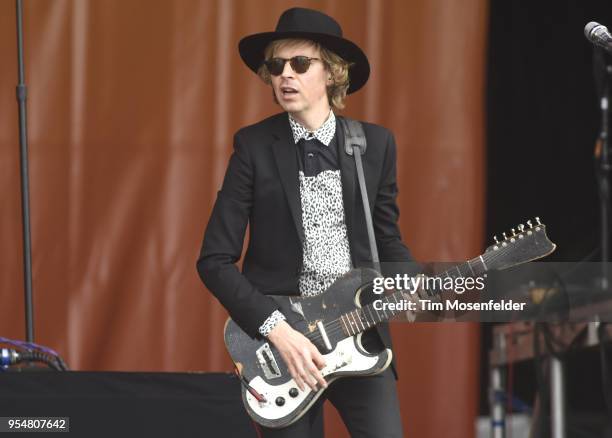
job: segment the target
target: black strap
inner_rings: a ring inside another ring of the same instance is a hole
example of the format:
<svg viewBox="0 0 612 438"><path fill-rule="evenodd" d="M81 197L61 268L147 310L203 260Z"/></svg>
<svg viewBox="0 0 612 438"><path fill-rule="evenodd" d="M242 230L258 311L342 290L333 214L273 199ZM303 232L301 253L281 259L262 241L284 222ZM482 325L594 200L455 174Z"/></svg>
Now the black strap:
<svg viewBox="0 0 612 438"><path fill-rule="evenodd" d="M366 151L367 143L364 131L360 122L345 117L339 118L345 134L345 152L349 155L354 155L356 166L359 185L362 198L372 260L374 267L380 274L381 270L374 232L371 212L369 204L361 156Z"/></svg>

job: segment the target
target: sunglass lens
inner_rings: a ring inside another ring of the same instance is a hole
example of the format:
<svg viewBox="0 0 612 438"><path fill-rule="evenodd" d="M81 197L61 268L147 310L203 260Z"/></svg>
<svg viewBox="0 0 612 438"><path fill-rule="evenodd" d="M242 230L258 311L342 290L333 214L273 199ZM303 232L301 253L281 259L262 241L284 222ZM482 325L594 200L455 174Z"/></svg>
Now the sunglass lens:
<svg viewBox="0 0 612 438"><path fill-rule="evenodd" d="M266 61L265 62L267 68L270 73L271 74L275 76L282 74L284 67L285 62L284 59L280 58L273 58Z"/></svg>
<svg viewBox="0 0 612 438"><path fill-rule="evenodd" d="M308 57L302 56L296 56L292 58L291 57L290 63L292 68L296 73L300 74L305 73L308 69L310 65L310 60Z"/></svg>

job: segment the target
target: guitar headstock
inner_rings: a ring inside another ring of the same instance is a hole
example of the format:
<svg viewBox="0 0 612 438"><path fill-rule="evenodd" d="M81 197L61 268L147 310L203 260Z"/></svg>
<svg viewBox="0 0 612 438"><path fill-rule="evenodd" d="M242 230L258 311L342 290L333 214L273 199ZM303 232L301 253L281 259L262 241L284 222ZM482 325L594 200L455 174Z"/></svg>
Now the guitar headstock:
<svg viewBox="0 0 612 438"><path fill-rule="evenodd" d="M519 224L516 229L512 228L510 233L503 233L503 240L498 240L497 236L494 236L495 243L487 248L482 257L486 262L488 269L504 269L541 258L553 252L557 246L550 241L546 233L546 227L537 216L534 223L530 220L527 221L527 226Z"/></svg>

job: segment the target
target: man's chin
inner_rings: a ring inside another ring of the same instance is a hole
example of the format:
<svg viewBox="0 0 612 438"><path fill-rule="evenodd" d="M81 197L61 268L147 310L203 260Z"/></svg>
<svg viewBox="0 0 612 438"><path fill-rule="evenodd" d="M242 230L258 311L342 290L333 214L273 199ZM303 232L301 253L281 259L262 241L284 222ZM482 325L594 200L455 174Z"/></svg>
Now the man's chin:
<svg viewBox="0 0 612 438"><path fill-rule="evenodd" d="M281 105L284 111L291 113L301 112L303 106L296 102L282 102Z"/></svg>

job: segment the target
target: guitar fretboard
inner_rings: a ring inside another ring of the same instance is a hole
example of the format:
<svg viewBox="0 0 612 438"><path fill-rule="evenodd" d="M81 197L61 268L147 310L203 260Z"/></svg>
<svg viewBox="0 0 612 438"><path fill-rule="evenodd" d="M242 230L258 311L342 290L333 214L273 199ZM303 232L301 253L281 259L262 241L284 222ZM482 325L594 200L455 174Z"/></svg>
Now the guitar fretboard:
<svg viewBox="0 0 612 438"><path fill-rule="evenodd" d="M380 309L376 309L372 303L344 314L340 316L340 321L343 332L348 336L353 336L366 330L378 324L389 320L400 313L406 312L399 305L411 291L400 290L387 295L381 295L379 300L381 304ZM488 253L478 257L456 265L436 276L442 278L472 277L480 275L488 270L486 259ZM441 291L428 288L422 289L428 297L434 298L441 293ZM388 304L396 304L392 306L393 310L389 309Z"/></svg>
<svg viewBox="0 0 612 438"><path fill-rule="evenodd" d="M538 221L538 225L532 226L528 220L529 228L524 230L520 227L520 233L511 236L499 242L489 248L484 254L456 265L434 277L443 280L447 278L470 277L476 277L491 269L503 269L523 263L538 259L550 253L555 249L555 245L548 240L545 231L545 226ZM380 296L378 300L381 304L377 310L372 303L343 314L339 318L324 324L326 330L332 332L339 329L347 336L354 336L380 323L388 321L395 316L406 311L404 306L397 306L412 292L408 290L397 290L392 293ZM420 299L436 298L445 288L438 289L423 287L418 295ZM321 335L316 332L304 334L313 340L319 339ZM395 304L390 310L388 304Z"/></svg>

